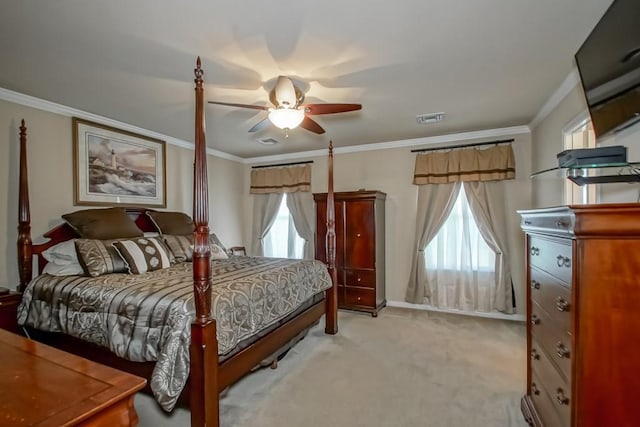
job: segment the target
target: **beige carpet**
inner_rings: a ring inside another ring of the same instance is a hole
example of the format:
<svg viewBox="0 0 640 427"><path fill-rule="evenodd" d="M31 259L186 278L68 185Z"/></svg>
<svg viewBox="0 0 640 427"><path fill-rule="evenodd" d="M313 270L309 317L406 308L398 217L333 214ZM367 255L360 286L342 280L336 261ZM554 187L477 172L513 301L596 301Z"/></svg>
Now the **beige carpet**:
<svg viewBox="0 0 640 427"><path fill-rule="evenodd" d="M221 401L221 425L225 427L408 426L445 427L470 426L493 427L526 425L519 409L519 401L525 389L526 344L524 323L397 308L384 308L377 319L365 314L340 311L338 336L328 336L323 333L323 321L281 361L278 370L264 369L250 375L231 388ZM149 397L140 395L135 399L141 427L189 426L189 412L179 409L167 417Z"/></svg>

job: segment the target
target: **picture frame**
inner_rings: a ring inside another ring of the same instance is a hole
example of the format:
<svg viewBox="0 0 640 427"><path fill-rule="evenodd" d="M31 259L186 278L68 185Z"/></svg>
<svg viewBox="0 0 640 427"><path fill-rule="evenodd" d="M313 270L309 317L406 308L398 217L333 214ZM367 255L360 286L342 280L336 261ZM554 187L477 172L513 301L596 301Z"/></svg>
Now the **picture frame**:
<svg viewBox="0 0 640 427"><path fill-rule="evenodd" d="M166 208L166 145L164 141L105 125L74 117L72 121L74 168L74 205L87 205L132 206L162 208Z"/></svg>

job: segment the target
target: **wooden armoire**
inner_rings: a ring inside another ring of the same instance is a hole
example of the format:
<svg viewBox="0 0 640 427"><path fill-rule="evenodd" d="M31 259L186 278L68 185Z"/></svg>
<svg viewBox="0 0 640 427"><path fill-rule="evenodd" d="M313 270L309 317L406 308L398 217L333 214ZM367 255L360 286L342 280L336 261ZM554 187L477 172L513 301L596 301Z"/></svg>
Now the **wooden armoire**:
<svg viewBox="0 0 640 427"><path fill-rule="evenodd" d="M342 308L368 312L377 318L378 311L386 305L385 292L385 206L386 194L379 191L355 191L353 192L338 192L334 194L335 203L336 237L336 265L338 281L338 306ZM326 193L316 193L314 197L316 208L316 230L315 239L316 259L327 262L325 237L326 233Z"/></svg>
<svg viewBox="0 0 640 427"><path fill-rule="evenodd" d="M531 426L619 427L640 425L638 398L640 394L640 204L624 204L581 205L523 211L519 212L522 218L521 226L527 236L527 308L528 314L527 343L529 355L527 367L527 392L522 401L522 412Z"/></svg>

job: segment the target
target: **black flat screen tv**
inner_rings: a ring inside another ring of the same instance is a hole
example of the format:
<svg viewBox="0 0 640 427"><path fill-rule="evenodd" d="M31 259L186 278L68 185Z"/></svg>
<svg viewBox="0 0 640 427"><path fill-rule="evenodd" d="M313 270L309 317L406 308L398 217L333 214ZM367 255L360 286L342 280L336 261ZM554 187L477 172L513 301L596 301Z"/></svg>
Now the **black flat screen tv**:
<svg viewBox="0 0 640 427"><path fill-rule="evenodd" d="M594 129L597 138L626 128L640 121L640 0L615 0L596 25L575 56Z"/></svg>

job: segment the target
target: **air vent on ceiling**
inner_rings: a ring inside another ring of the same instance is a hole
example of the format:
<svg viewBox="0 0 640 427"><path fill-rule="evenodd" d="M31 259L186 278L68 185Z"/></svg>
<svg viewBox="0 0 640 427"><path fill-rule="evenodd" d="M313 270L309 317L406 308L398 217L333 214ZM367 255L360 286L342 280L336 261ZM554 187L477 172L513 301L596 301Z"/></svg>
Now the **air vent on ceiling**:
<svg viewBox="0 0 640 427"><path fill-rule="evenodd" d="M446 113L442 112L438 112L440 113L433 113L418 115L416 116L416 120L418 124L426 124L438 122L443 120Z"/></svg>
<svg viewBox="0 0 640 427"><path fill-rule="evenodd" d="M265 138L258 138L257 141L262 144L267 145L274 145L279 143L279 141L273 138L269 137Z"/></svg>

